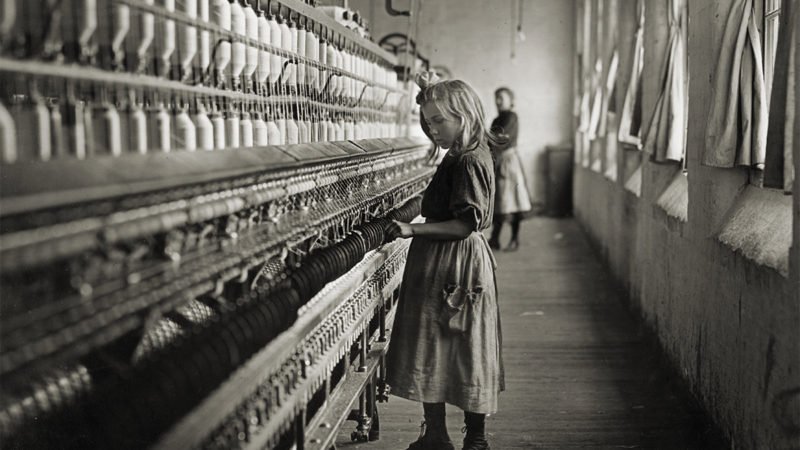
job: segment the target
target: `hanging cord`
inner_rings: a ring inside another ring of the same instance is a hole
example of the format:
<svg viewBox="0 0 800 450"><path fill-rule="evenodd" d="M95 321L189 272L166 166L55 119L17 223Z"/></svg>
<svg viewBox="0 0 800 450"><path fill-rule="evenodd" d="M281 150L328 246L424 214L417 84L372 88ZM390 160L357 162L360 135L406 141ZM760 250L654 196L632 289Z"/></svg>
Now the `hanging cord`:
<svg viewBox="0 0 800 450"><path fill-rule="evenodd" d="M416 47L412 48L412 29L416 35L417 29L415 26L415 19L418 26L418 0L411 0L409 15L409 21L406 36L407 40L406 45L406 63L409 65L407 73L405 69L403 70L406 75L406 83L408 83L409 98L408 103L408 113L406 123L406 136L410 136L412 120L412 111L416 102L413 94L414 84L413 80L416 74Z"/></svg>
<svg viewBox="0 0 800 450"><path fill-rule="evenodd" d="M203 75L203 79L198 81L195 85L202 85L204 80L211 75L211 71L216 68L216 61L215 59L217 51L222 43L227 42L233 44L232 38L228 37L223 37L218 39L213 48L210 57L209 65Z"/></svg>

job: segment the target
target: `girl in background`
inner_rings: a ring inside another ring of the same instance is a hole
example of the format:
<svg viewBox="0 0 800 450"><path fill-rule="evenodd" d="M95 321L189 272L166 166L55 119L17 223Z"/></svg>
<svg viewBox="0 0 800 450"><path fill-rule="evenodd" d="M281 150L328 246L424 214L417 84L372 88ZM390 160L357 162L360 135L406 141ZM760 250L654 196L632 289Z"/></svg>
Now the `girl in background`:
<svg viewBox="0 0 800 450"><path fill-rule="evenodd" d="M519 247L519 232L523 214L531 210L531 204L523 169L517 149L518 125L518 117L512 109L514 105L514 93L508 88L502 87L495 90L495 100L498 111L498 115L491 124L491 131L503 138L503 142L491 146L495 158L496 180L494 223L489 244L494 249L500 249L500 235L504 221L509 221L511 226L511 239L505 250L510 251L516 251Z"/></svg>

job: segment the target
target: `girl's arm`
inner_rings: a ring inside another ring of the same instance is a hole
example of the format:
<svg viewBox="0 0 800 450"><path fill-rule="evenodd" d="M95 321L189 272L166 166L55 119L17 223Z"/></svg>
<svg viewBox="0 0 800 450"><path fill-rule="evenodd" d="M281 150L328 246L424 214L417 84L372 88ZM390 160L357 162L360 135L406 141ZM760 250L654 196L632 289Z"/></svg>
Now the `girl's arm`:
<svg viewBox="0 0 800 450"><path fill-rule="evenodd" d="M387 241L391 241L397 238L409 238L415 236L422 236L430 239L439 240L460 240L466 238L473 230L468 223L460 219L452 219L450 220L441 222L410 224L396 221L392 221L385 230Z"/></svg>

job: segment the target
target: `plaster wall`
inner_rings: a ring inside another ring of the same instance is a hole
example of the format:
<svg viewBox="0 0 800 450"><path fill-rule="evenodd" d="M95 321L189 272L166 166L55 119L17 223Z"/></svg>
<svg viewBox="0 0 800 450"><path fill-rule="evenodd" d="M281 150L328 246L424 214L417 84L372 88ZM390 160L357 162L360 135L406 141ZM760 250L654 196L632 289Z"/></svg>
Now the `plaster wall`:
<svg viewBox="0 0 800 450"><path fill-rule="evenodd" d="M517 2L510 0L421 0L417 40L421 54L431 60L431 64L447 66L455 77L466 81L476 89L484 105L487 121L491 121L496 115L493 93L497 87L508 86L516 95L516 110L520 118L519 151L526 172L529 191L535 203L545 204L544 150L546 146L571 141L572 77L574 38L573 2L561 0L524 1L522 28L526 40L513 42L518 15ZM391 32L408 33L408 18L392 17L386 13L383 1L367 0L349 0L350 7L361 12L368 19L375 42ZM394 8L402 10L409 10L410 0L394 0ZM512 58L512 44L516 56Z"/></svg>
<svg viewBox="0 0 800 450"><path fill-rule="evenodd" d="M778 192L749 186L749 175L745 169L718 169L701 166L711 82L724 20L720 20L721 1L693 0L689 3L690 112L687 149L688 167L688 220L682 221L669 216L655 203L681 167L654 163L644 154L641 198L624 189L624 176L615 181L578 165L575 170L575 214L630 297L632 305L657 336L668 357L721 428L728 434L735 448L750 449L796 448L800 445L800 414L796 409L800 403L800 307L798 245L784 251L777 260L793 262L776 267L745 256L741 249L722 242L718 236L735 212L745 208L766 208L760 218L756 213L744 229L757 229L772 217L781 216L768 211L793 210L778 227L787 232L779 239L800 241L800 202ZM646 125L652 113L657 96L666 39L665 2L647 2L643 109ZM629 29L634 0L620 0L620 30ZM788 249L791 242L783 242L783 248ZM623 47L631 43L623 38ZM620 79L623 88L628 79Z"/></svg>

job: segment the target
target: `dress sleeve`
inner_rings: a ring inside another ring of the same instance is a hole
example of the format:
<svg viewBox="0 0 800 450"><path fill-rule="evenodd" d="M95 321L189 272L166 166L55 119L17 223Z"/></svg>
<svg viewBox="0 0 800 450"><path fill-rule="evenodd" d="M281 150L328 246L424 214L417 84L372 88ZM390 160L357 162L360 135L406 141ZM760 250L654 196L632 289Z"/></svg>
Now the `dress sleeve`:
<svg viewBox="0 0 800 450"><path fill-rule="evenodd" d="M502 142L493 146L492 150L495 152L499 152L516 145L518 130L518 118L515 112L512 111L506 114L501 114L491 123L491 130L502 139Z"/></svg>
<svg viewBox="0 0 800 450"><path fill-rule="evenodd" d="M454 217L467 223L473 231L477 231L479 227L489 210L493 185L493 168L483 164L479 158L469 153L460 157L453 167L453 182L449 206Z"/></svg>

